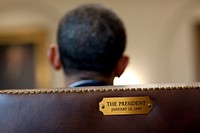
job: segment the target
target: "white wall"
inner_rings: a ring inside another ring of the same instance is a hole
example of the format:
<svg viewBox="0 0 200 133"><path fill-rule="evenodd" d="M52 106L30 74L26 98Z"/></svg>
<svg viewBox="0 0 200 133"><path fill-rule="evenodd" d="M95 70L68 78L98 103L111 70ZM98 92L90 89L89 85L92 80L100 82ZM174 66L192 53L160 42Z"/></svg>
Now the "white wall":
<svg viewBox="0 0 200 133"><path fill-rule="evenodd" d="M198 22L200 17L200 0L125 0L121 1L107 0L58 0L54 1L46 0L33 0L35 1L27 0L0 0L0 30L12 27L21 26L44 26L48 28L50 32L50 38L49 42L55 42L56 38L55 39L58 21L65 12L83 3L99 3L114 10L123 20L127 29L128 41L126 52L130 57L130 63L126 72L122 76L121 82L116 84L160 83L173 82L191 82L196 81L195 77L194 60L194 51L192 36L193 32L192 30L194 22ZM55 87L63 86L63 79L62 72L56 72L52 70L52 86ZM119 82L119 79L115 80Z"/></svg>

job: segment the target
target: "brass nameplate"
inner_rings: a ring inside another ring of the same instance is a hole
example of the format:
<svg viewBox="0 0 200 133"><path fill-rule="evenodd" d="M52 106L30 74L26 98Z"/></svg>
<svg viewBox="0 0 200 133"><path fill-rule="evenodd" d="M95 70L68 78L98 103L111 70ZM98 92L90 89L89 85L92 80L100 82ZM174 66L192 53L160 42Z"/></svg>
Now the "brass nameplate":
<svg viewBox="0 0 200 133"><path fill-rule="evenodd" d="M142 97L119 97L103 98L103 99L99 104L99 111L100 111L105 115L121 115L138 114L149 114L150 112L153 108L153 102L148 96L144 96Z"/></svg>

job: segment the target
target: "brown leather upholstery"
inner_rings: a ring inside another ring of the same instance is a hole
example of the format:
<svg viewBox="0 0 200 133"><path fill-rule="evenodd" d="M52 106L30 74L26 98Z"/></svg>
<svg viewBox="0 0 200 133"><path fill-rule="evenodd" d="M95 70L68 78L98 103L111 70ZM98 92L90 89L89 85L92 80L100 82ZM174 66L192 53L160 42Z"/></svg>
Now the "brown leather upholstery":
<svg viewBox="0 0 200 133"><path fill-rule="evenodd" d="M77 90L61 89L23 90L8 90L0 91L0 132L3 133L185 133L200 132L200 83L195 84L187 85L163 85L137 86L115 87L110 86L104 87L77 88ZM134 96L149 96L152 101L153 99L154 105L153 109L149 114L143 115L104 115L99 110L99 101L100 103L104 97L132 97Z"/></svg>

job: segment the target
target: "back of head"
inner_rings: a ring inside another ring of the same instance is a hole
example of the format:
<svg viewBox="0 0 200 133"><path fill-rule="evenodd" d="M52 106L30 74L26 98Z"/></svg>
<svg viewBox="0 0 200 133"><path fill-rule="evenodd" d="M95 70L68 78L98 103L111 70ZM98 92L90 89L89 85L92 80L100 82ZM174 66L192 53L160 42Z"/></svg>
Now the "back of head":
<svg viewBox="0 0 200 133"><path fill-rule="evenodd" d="M110 10L99 5L95 4L88 4L80 6L69 12L64 16L60 22L58 32L58 42L61 62L65 72L69 76L77 73L82 71L95 72L103 75L107 75L111 74L115 66L122 55L124 51L126 42L126 38L125 29L121 20Z"/></svg>

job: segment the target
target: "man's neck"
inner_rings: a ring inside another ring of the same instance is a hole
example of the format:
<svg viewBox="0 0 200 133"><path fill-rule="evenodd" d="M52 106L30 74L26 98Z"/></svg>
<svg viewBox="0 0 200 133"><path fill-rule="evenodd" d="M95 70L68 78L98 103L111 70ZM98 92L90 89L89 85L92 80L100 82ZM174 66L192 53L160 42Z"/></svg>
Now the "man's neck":
<svg viewBox="0 0 200 133"><path fill-rule="evenodd" d="M91 74L87 76L87 74L84 75L80 74L73 75L67 76L66 74L65 79L65 85L68 86L76 82L83 80L94 80L104 82L112 85L113 83L114 77L112 76L102 76L95 74L93 74L89 73Z"/></svg>

